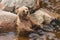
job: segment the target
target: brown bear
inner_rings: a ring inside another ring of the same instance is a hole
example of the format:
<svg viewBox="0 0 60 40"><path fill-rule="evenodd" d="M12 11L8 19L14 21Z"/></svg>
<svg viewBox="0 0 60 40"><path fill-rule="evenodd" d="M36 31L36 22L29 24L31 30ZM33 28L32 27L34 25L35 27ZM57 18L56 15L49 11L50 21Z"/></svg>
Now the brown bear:
<svg viewBox="0 0 60 40"><path fill-rule="evenodd" d="M39 26L40 25L39 22L37 22L33 19L29 13L29 9L25 6L23 6L17 9L17 16L18 14L17 21L17 34L19 38L20 36L21 35L25 33L23 32L27 33L25 32L35 31L31 28L36 25Z"/></svg>

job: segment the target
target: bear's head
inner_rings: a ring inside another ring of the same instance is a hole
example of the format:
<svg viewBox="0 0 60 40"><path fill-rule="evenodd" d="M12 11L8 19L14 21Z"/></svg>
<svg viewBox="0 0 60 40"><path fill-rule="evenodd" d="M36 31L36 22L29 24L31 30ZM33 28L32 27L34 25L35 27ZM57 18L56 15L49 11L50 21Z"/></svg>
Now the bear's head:
<svg viewBox="0 0 60 40"><path fill-rule="evenodd" d="M29 14L29 10L28 7L24 6L21 7L16 10L16 11L19 17L20 16L25 16L25 17Z"/></svg>

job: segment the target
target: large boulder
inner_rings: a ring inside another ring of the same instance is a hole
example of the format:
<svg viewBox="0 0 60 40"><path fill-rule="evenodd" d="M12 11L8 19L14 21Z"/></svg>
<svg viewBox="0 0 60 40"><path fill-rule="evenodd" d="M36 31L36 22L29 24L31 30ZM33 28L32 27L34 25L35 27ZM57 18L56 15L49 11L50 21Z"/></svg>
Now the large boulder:
<svg viewBox="0 0 60 40"><path fill-rule="evenodd" d="M5 32L14 31L16 27L16 23L17 15L12 13L0 10L0 32Z"/></svg>
<svg viewBox="0 0 60 40"><path fill-rule="evenodd" d="M36 13L31 14L38 22L39 20L40 25L41 24L45 21L48 25L50 23L52 19L54 19L51 15L50 16L48 11L43 9L40 9L35 12Z"/></svg>
<svg viewBox="0 0 60 40"><path fill-rule="evenodd" d="M1 3L4 4L5 7L4 10L9 11L13 11L14 7L15 9L19 7L24 6L32 7L34 5L35 1L33 0L2 0Z"/></svg>
<svg viewBox="0 0 60 40"><path fill-rule="evenodd" d="M1 3L2 0L0 0Z"/></svg>

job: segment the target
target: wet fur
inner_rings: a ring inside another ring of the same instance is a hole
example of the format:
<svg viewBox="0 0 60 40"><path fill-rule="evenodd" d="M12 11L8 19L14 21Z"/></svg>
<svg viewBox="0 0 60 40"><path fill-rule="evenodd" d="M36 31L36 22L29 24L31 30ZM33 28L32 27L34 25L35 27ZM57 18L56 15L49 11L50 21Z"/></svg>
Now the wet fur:
<svg viewBox="0 0 60 40"><path fill-rule="evenodd" d="M17 15L19 16L17 17L17 34L19 38L20 35L23 35L25 33L26 34L26 33L30 33L31 31L34 31L33 28L35 25L38 26L41 25L32 18L31 15L29 14L29 11L27 7L20 7L19 9L17 9L17 11L18 12ZM26 9L27 9L27 10ZM27 13L27 14L26 13ZM26 14L26 15L25 14ZM25 16L24 15L25 15Z"/></svg>

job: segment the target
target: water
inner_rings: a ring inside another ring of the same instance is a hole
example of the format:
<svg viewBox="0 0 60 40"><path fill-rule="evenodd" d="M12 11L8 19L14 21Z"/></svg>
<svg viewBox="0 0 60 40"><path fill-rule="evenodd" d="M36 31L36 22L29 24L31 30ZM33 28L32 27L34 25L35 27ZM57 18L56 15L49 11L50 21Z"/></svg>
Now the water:
<svg viewBox="0 0 60 40"><path fill-rule="evenodd" d="M25 37L21 36L17 39L22 40L60 40L60 32L46 32L46 34L44 35L40 35L32 33L29 37ZM16 40L16 36L15 33L11 32L7 33L4 33L0 34L0 40Z"/></svg>

